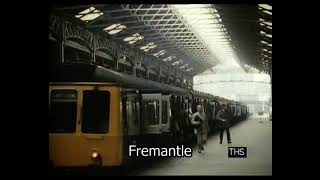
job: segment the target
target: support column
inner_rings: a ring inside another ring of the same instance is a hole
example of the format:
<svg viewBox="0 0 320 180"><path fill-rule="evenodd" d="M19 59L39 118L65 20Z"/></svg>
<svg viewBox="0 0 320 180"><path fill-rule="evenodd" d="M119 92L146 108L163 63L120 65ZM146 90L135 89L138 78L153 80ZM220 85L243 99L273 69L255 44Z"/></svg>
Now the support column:
<svg viewBox="0 0 320 180"><path fill-rule="evenodd" d="M177 83L177 69L174 69L174 78L175 76L174 82L175 87Z"/></svg>
<svg viewBox="0 0 320 180"><path fill-rule="evenodd" d="M132 71L133 69L133 76L136 77L136 58L138 57L134 57L132 60L133 64Z"/></svg>
<svg viewBox="0 0 320 180"><path fill-rule="evenodd" d="M61 40L59 44L60 54L60 62L63 63L65 62L64 55L65 38L65 23L64 21L60 21L62 22L61 25L62 25L61 32L62 35Z"/></svg>
<svg viewBox="0 0 320 180"><path fill-rule="evenodd" d="M271 102L270 100L270 105L269 109L270 113L269 116L269 120L272 121L272 108L273 110L272 105L272 71L270 74L270 90L271 90L270 94L270 98ZM271 107L271 111L270 111L270 107Z"/></svg>
<svg viewBox="0 0 320 180"><path fill-rule="evenodd" d="M118 71L119 69L118 60L119 62L119 55L117 53L115 60L115 70Z"/></svg>
<svg viewBox="0 0 320 180"><path fill-rule="evenodd" d="M147 79L150 79L150 62L149 61L151 60L147 59L146 61L147 65L146 63L147 69Z"/></svg>
<svg viewBox="0 0 320 180"><path fill-rule="evenodd" d="M161 67L161 63L159 63L158 72L159 72L158 75L158 81L161 82L160 79L161 81L161 74L162 68Z"/></svg>
<svg viewBox="0 0 320 180"><path fill-rule="evenodd" d="M191 77L191 82L190 80L191 84L191 90L193 90L194 79L192 75Z"/></svg>
<svg viewBox="0 0 320 180"><path fill-rule="evenodd" d="M96 36L93 36L93 51L92 56L93 54L93 59L92 60L95 65L96 62L96 44L97 46L96 39L97 39Z"/></svg>
<svg viewBox="0 0 320 180"><path fill-rule="evenodd" d="M170 68L171 67L167 66L167 70L166 73L167 71L167 76L166 80L165 80L167 84L169 84L170 72Z"/></svg>
<svg viewBox="0 0 320 180"><path fill-rule="evenodd" d="M181 72L182 86L184 88L185 88L184 81L184 76L183 72Z"/></svg>
<svg viewBox="0 0 320 180"><path fill-rule="evenodd" d="M171 67L168 67L167 74L168 74L167 77L166 81L168 85L170 83L171 69Z"/></svg>

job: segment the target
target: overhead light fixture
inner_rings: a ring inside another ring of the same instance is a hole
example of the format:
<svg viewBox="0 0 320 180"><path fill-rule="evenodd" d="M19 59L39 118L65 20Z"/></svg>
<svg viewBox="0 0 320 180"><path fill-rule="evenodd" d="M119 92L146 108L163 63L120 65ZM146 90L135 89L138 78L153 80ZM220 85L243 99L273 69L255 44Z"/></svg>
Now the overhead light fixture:
<svg viewBox="0 0 320 180"><path fill-rule="evenodd" d="M263 22L263 23L269 26L272 26L272 22L264 21Z"/></svg>
<svg viewBox="0 0 320 180"><path fill-rule="evenodd" d="M177 61L173 63L172 62L172 66L175 66L181 63L183 63L183 61L181 60L179 60Z"/></svg>
<svg viewBox="0 0 320 180"><path fill-rule="evenodd" d="M109 26L104 29L104 31L111 35L117 34L118 33L124 30L125 28L126 30L126 26L121 24L113 24Z"/></svg>
<svg viewBox="0 0 320 180"><path fill-rule="evenodd" d="M167 62L165 61L170 61L176 57L174 56L170 56L162 60L164 61Z"/></svg>
<svg viewBox="0 0 320 180"><path fill-rule="evenodd" d="M265 20L261 18L259 18L260 23L261 22L265 22Z"/></svg>
<svg viewBox="0 0 320 180"><path fill-rule="evenodd" d="M260 34L266 34L266 32L262 31L260 31Z"/></svg>
<svg viewBox="0 0 320 180"><path fill-rule="evenodd" d="M158 57L165 54L165 50L161 50L158 52L153 54L153 56Z"/></svg>
<svg viewBox="0 0 320 180"><path fill-rule="evenodd" d="M83 21L87 22L95 19L103 15L105 13L103 13L99 10L94 7L89 7L91 8L88 8L80 12L76 15L74 16L77 18Z"/></svg>
<svg viewBox="0 0 320 180"><path fill-rule="evenodd" d="M152 42L150 43L149 43L141 47L140 48L140 49L145 51L146 52L158 46L156 45Z"/></svg>
<svg viewBox="0 0 320 180"><path fill-rule="evenodd" d="M209 9L215 13L219 12L214 8Z"/></svg>
<svg viewBox="0 0 320 180"><path fill-rule="evenodd" d="M271 6L267 4L259 4L259 7L269 10L272 10L272 6Z"/></svg>
<svg viewBox="0 0 320 180"><path fill-rule="evenodd" d="M270 44L264 41L261 41L262 44L265 44L271 47L272 47L272 44Z"/></svg>
<svg viewBox="0 0 320 180"><path fill-rule="evenodd" d="M268 11L262 11L265 13L269 15L272 15L272 12Z"/></svg>
<svg viewBox="0 0 320 180"><path fill-rule="evenodd" d="M183 69L187 66L184 65L182 66L180 66L179 69Z"/></svg>
<svg viewBox="0 0 320 180"><path fill-rule="evenodd" d="M189 64L185 64L185 65L179 67L179 69L183 69L189 66L187 65Z"/></svg>
<svg viewBox="0 0 320 180"><path fill-rule="evenodd" d="M136 43L138 41L143 39L144 37L139 34L140 33L136 33L134 34L133 34L130 36L123 39L123 41L128 42L130 44Z"/></svg>

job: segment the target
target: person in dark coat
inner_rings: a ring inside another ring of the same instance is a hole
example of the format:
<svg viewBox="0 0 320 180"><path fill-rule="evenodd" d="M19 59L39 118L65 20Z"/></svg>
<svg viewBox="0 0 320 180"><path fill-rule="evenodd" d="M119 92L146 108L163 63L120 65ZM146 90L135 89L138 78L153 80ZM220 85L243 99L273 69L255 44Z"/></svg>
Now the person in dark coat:
<svg viewBox="0 0 320 180"><path fill-rule="evenodd" d="M224 131L226 130L228 143L230 144L231 142L231 137L229 128L230 126L230 115L231 115L229 111L227 110L227 106L224 104L222 104L221 108L217 114L218 125L220 130L220 144L222 144Z"/></svg>

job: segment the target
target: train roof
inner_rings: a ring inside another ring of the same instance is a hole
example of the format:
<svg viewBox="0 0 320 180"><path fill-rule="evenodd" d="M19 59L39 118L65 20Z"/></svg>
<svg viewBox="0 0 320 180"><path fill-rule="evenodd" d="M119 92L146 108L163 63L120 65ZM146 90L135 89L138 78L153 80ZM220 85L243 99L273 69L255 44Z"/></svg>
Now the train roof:
<svg viewBox="0 0 320 180"><path fill-rule="evenodd" d="M163 93L168 92L174 94L189 96L191 95L189 91L185 89L145 79L126 74L108 69L104 67L98 66L93 64L81 63L72 63L68 64L64 63L62 64L57 64L51 67L50 72L50 82L104 82L115 83L120 85L126 88L133 88L141 90L150 91L157 91Z"/></svg>
<svg viewBox="0 0 320 180"><path fill-rule="evenodd" d="M179 87L169 85L134 76L119 72L99 66L94 64L82 63L60 63L54 65L50 67L50 73L49 82L53 83L70 82L84 82L107 83L112 83L127 88L138 89L139 91L146 92L168 93L176 95L191 96L198 98L210 99L226 103L231 101L221 97L215 96L210 94L197 91L184 89Z"/></svg>
<svg viewBox="0 0 320 180"><path fill-rule="evenodd" d="M189 90L190 93L195 97L201 98L210 99L214 100L215 98L215 96L205 93L197 91Z"/></svg>

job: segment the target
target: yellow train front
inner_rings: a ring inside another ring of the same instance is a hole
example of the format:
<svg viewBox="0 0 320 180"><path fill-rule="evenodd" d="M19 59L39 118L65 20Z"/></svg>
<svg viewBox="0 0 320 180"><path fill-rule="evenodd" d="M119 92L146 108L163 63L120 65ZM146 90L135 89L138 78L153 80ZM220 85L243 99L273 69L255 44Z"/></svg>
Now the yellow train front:
<svg viewBox="0 0 320 180"><path fill-rule="evenodd" d="M114 84L102 83L51 83L49 86L49 113L50 124L49 133L49 146L50 160L53 166L58 167L83 167L92 165L103 166L116 166L121 165L122 159L122 144L123 144L120 102L120 87Z"/></svg>

